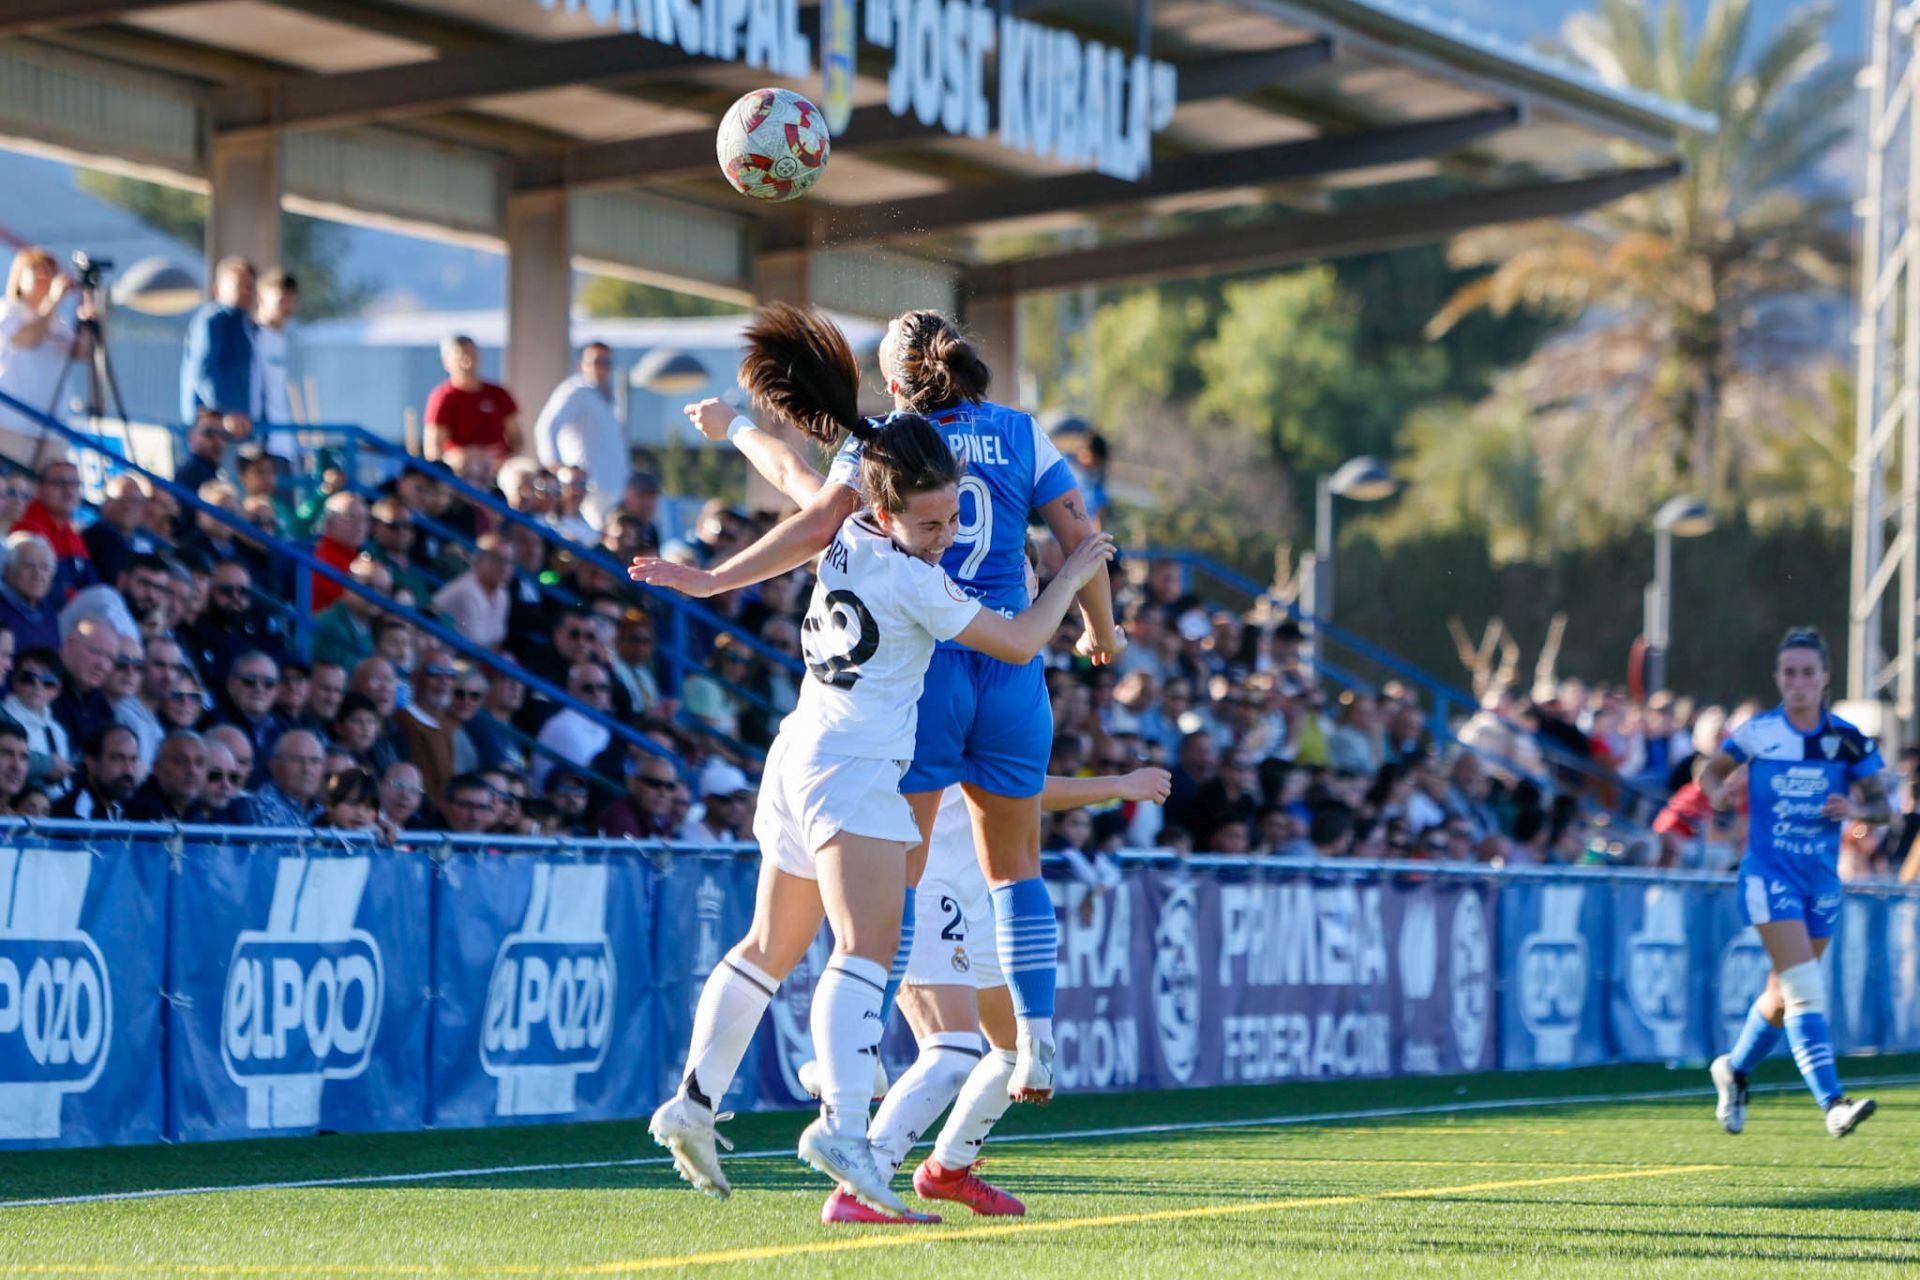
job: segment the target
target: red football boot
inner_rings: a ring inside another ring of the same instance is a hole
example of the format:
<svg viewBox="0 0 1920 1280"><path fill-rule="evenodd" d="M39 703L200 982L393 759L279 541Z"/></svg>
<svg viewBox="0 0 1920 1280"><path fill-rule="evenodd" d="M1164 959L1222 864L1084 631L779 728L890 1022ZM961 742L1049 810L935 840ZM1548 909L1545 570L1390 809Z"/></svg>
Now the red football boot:
<svg viewBox="0 0 1920 1280"><path fill-rule="evenodd" d="M1026 1208L1019 1199L983 1180L976 1172L985 1164L982 1160L955 1170L944 1169L929 1156L916 1170L913 1180L914 1191L923 1200L947 1200L964 1204L976 1214L986 1216L1023 1216Z"/></svg>

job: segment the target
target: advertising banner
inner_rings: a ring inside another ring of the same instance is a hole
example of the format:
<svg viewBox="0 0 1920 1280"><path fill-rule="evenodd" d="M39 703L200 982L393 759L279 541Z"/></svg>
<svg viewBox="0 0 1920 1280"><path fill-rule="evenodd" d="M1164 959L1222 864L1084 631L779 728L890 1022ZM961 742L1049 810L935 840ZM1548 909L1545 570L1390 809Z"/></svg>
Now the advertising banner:
<svg viewBox="0 0 1920 1280"><path fill-rule="evenodd" d="M412 853L334 854L258 845L191 849L170 902L168 1067L169 1135L178 1142L264 1134L419 1128L427 1121L426 1045L431 927L430 859Z"/></svg>
<svg viewBox="0 0 1920 1280"><path fill-rule="evenodd" d="M654 1094L659 1080L657 1023L653 1016L651 867L640 859L592 855L563 859L456 854L446 860L435 883L434 992L431 1079L431 1124L450 1127L613 1118L635 1114Z"/></svg>
<svg viewBox="0 0 1920 1280"><path fill-rule="evenodd" d="M1499 892L1500 971L1503 977L1500 1066L1510 1070L1592 1065L1609 1059L1606 992L1612 939L1611 917L1612 889L1606 880L1585 877L1571 882L1516 881L1502 885Z"/></svg>
<svg viewBox="0 0 1920 1280"><path fill-rule="evenodd" d="M676 857L653 880L652 947L654 989L657 993L654 1065L655 1085L642 1115L674 1092L681 1079L695 1010L703 984L727 951L744 936L752 917L758 858L727 854ZM748 1051L730 1091L715 1103L721 1109L750 1110L761 1095L757 1063L765 1039L764 1033ZM800 1005L801 1022L804 1027L806 1003Z"/></svg>
<svg viewBox="0 0 1920 1280"><path fill-rule="evenodd" d="M167 856L155 847L116 848L109 854L70 848L0 848L0 1147L81 1146L158 1141L165 1125L161 1057Z"/></svg>

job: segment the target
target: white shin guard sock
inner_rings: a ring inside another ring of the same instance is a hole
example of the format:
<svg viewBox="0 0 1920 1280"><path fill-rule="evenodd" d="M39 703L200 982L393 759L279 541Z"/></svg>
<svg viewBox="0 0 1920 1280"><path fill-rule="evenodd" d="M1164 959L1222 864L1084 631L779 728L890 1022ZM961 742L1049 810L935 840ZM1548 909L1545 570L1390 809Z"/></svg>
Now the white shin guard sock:
<svg viewBox="0 0 1920 1280"><path fill-rule="evenodd" d="M981 1059L981 1037L976 1033L937 1033L922 1040L916 1061L889 1089L869 1128L869 1136L883 1173L890 1176L905 1160L908 1152L954 1100Z"/></svg>
<svg viewBox="0 0 1920 1280"><path fill-rule="evenodd" d="M779 983L745 959L728 955L713 969L702 990L696 1009L683 1089L716 1111L731 1085L762 1016Z"/></svg>
<svg viewBox="0 0 1920 1280"><path fill-rule="evenodd" d="M830 1130L865 1136L881 1032L881 1011L888 969L874 960L838 953L829 960L815 988L809 1025L820 1071L822 1114Z"/></svg>
<svg viewBox="0 0 1920 1280"><path fill-rule="evenodd" d="M952 1113L938 1136L933 1152L933 1160L943 1168L951 1170L968 1166L978 1159L981 1148L989 1133L1012 1104L1007 1090L1016 1062L1015 1051L994 1048L990 1050L974 1069L963 1086Z"/></svg>

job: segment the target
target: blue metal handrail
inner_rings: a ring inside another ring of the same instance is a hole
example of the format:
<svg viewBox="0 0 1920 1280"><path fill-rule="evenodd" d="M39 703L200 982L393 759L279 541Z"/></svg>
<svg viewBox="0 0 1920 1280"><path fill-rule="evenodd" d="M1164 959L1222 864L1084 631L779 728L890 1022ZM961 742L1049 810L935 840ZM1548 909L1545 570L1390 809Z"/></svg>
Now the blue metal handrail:
<svg viewBox="0 0 1920 1280"><path fill-rule="evenodd" d="M82 449L105 456L119 469L139 475L189 509L267 546L272 553L285 557L312 573L316 573L385 612L432 635L485 668L503 673L561 706L571 708L628 744L671 760L676 757L619 720L579 702L556 685L481 646L429 616L361 585L349 575L319 560L302 547L271 535L218 507L201 501L196 494L125 457L108 452L95 439L0 391L0 404L10 407ZM300 618L310 618L308 574L297 576L296 601Z"/></svg>

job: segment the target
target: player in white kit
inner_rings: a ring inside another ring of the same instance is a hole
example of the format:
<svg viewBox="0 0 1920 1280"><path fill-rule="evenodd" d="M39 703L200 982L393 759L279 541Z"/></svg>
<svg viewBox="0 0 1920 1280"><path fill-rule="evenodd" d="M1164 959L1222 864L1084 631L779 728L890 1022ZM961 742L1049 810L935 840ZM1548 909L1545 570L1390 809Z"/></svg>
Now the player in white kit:
<svg viewBox="0 0 1920 1280"><path fill-rule="evenodd" d="M918 415L899 415L877 428L851 415L845 426L865 443L859 488L868 507L847 520L823 556L802 633L809 675L769 754L753 827L763 855L753 924L709 978L699 1001L683 1085L653 1116L649 1130L693 1186L721 1197L731 1190L717 1160L714 1102L725 1094L777 983L800 961L825 918L836 945L816 987L810 1027L820 1066L822 1114L800 1137L799 1155L872 1209L903 1219L908 1211L879 1174L867 1136L870 1090L879 1041L881 996L900 936L908 851L918 842L918 827L898 785L913 750L918 701L936 643L951 640L1009 662L1029 662L1056 630L1079 590L1112 555L1112 540L1103 535L1081 544L1040 599L1012 618L987 609L956 586L938 564L959 529L958 484L964 473L940 431ZM637 561L631 576L645 581L651 565Z"/></svg>

